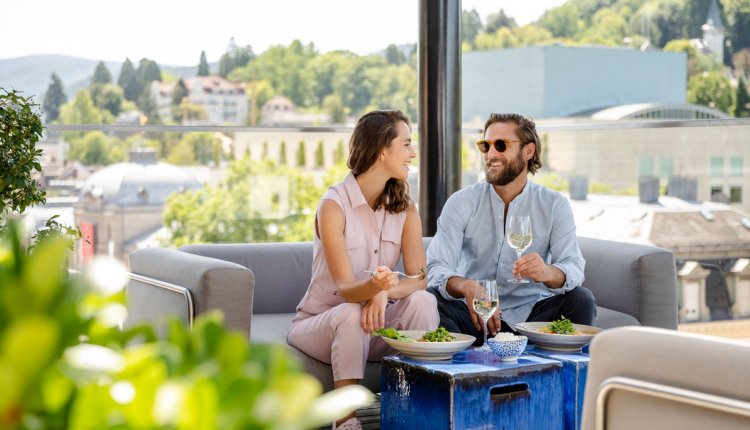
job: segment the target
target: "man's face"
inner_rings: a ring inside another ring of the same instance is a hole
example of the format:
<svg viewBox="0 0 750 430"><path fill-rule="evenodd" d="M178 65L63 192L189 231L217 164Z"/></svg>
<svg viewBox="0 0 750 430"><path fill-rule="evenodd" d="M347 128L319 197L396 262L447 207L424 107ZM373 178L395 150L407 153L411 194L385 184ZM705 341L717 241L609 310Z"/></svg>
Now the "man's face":
<svg viewBox="0 0 750 430"><path fill-rule="evenodd" d="M497 186L503 186L509 184L527 170L527 162L521 149L522 143L517 141L518 137L516 131L517 126L513 123L495 123L489 126L485 135L486 140L493 142L498 139L503 139L507 141L516 141L507 144L507 149L501 153L496 150L494 145L490 145L489 151L484 154L485 168L485 174L487 182Z"/></svg>

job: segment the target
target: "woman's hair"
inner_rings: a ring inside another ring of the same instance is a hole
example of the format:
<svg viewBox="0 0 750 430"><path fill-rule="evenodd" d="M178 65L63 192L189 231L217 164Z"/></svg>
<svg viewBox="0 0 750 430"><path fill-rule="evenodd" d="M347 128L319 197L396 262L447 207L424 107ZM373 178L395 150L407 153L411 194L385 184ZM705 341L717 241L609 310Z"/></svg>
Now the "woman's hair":
<svg viewBox="0 0 750 430"><path fill-rule="evenodd" d="M521 148L530 143L534 143L536 149L532 158L528 160L527 167L529 172L533 174L542 167L541 156L542 148L541 141L535 127L534 121L519 114L511 113L492 113L486 122L484 128L485 135L489 126L495 123L513 123L517 125L517 134L522 143Z"/></svg>
<svg viewBox="0 0 750 430"><path fill-rule="evenodd" d="M390 147L392 142L398 135L397 123L404 122L411 129L409 118L399 110L380 110L370 112L361 117L358 121L351 136L349 147L349 156L347 164L355 177L365 172L376 163L384 148ZM397 213L407 210L410 206L411 202L408 192L408 184L403 180L392 178L387 181L385 188L378 201L378 206L383 205L388 212Z"/></svg>

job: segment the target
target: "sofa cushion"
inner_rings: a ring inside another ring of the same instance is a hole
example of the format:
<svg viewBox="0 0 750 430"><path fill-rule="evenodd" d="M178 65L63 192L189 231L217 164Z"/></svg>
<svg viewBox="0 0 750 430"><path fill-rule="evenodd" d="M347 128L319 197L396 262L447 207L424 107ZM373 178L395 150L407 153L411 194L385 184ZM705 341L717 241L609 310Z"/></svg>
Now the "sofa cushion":
<svg viewBox="0 0 750 430"><path fill-rule="evenodd" d="M597 314L593 322L593 326L606 329L623 326L639 326L641 325L637 319L630 315L617 311L599 306L597 306Z"/></svg>

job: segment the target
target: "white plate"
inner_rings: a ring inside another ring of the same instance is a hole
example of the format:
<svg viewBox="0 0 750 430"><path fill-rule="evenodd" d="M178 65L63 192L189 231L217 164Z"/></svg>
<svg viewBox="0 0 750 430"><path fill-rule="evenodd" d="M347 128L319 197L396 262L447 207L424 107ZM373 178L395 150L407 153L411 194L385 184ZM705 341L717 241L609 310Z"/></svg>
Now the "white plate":
<svg viewBox="0 0 750 430"><path fill-rule="evenodd" d="M450 360L454 354L465 349L474 343L475 337L469 335L457 333L450 333L457 338L455 341L447 342L405 342L390 338L382 337L390 346L407 356L411 358L422 360ZM416 340L420 339L427 330L398 330L402 335L410 337Z"/></svg>
<svg viewBox="0 0 750 430"><path fill-rule="evenodd" d="M561 351L580 351L582 347L590 343L593 337L597 334L603 330L592 326L578 324L573 324L577 330L593 334L575 335L565 335L539 332L539 329L546 327L551 322L526 322L515 325L515 329L520 333L528 337L529 341L541 348L545 349Z"/></svg>

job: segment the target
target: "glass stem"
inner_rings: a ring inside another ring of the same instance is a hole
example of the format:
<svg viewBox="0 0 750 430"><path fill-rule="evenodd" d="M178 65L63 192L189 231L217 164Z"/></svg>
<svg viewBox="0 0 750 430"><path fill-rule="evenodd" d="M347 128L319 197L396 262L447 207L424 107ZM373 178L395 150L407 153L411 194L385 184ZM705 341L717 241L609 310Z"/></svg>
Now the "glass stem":
<svg viewBox="0 0 750 430"><path fill-rule="evenodd" d="M519 280L522 279L521 274L520 276L520 271L517 271L516 276L515 274L515 279ZM516 261L517 261L521 258L522 252L518 252L517 250L516 255L517 253L517 257Z"/></svg>
<svg viewBox="0 0 750 430"><path fill-rule="evenodd" d="M487 342L487 328L488 318L487 320L483 319L484 324L483 325L483 330L484 340L483 347L488 347Z"/></svg>

